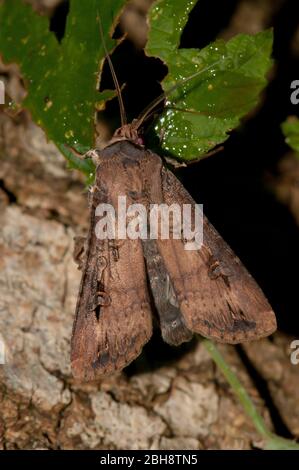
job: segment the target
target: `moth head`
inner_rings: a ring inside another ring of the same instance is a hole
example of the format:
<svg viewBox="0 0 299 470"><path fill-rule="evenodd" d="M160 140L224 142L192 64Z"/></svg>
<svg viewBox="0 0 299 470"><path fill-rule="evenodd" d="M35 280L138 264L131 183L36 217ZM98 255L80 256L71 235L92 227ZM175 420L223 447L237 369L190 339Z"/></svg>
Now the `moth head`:
<svg viewBox="0 0 299 470"><path fill-rule="evenodd" d="M117 129L114 134L109 144L122 140L128 140L132 142L137 145L143 146L144 142L142 138L139 134L137 126L135 125L135 121L134 121L130 124L126 124Z"/></svg>

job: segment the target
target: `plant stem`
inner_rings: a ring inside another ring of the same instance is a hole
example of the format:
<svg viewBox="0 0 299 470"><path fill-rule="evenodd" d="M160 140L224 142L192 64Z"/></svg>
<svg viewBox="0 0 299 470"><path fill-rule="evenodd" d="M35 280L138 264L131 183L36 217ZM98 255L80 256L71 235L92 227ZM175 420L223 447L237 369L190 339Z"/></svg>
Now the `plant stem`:
<svg viewBox="0 0 299 470"><path fill-rule="evenodd" d="M203 339L202 342L205 347L223 374L235 393L248 416L250 417L256 429L265 441L265 449L280 450L299 450L299 445L292 441L278 436L270 431L267 427L264 420L256 408L246 390L241 383L214 343L207 339Z"/></svg>
<svg viewBox="0 0 299 470"><path fill-rule="evenodd" d="M86 177L86 185L91 184L94 180L94 173L95 169L94 165L90 159L84 159L76 155L74 151L65 145L60 143L56 142L56 145L65 158L67 159L70 169L75 169L81 171Z"/></svg>

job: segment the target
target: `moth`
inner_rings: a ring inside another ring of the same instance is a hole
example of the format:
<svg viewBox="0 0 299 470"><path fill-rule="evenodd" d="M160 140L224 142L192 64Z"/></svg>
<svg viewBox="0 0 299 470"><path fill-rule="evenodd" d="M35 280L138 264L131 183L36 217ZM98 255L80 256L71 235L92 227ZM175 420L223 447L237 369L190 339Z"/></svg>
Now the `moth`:
<svg viewBox="0 0 299 470"><path fill-rule="evenodd" d="M94 185L90 193L90 223L87 237L76 239L75 258L82 272L71 341L71 364L74 377L81 381L91 381L121 370L137 357L152 335L153 319L153 307L158 313L162 336L166 343L176 346L191 339L194 332L220 342L234 344L261 338L273 333L276 328L275 315L262 291L238 258L205 217L203 221L203 244L199 250L186 251L184 238L154 239L119 239L117 234L111 239L98 239L96 232L97 217L96 210L99 204L111 204L117 212L118 196L126 196L128 204L142 203L148 210L151 204L190 204L194 206L195 202L173 173L164 166L161 157L145 147L139 134L139 127L154 106L149 107L142 117L128 125L125 121L121 94L108 54L107 57L118 93L123 125L115 133L108 145L102 150L95 149L88 154L96 163L96 173Z"/></svg>

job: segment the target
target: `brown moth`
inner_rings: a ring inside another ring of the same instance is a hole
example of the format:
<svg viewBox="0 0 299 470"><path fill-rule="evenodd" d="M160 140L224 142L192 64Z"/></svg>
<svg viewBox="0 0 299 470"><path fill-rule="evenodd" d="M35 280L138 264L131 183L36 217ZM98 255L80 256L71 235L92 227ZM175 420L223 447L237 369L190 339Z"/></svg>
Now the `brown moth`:
<svg viewBox="0 0 299 470"><path fill-rule="evenodd" d="M258 339L274 332L276 328L275 315L261 290L244 266L205 217L203 228L203 245L196 251L184 250L185 239L118 239L117 235L112 239L98 240L95 229L97 223L96 208L101 203L113 205L117 216L118 196L126 196L127 204L142 203L148 210L151 204L196 204L176 177L164 166L160 157L142 145L138 132L140 125L154 107L150 106L142 117L131 124L124 124L115 133L109 144L102 150L95 150L89 153L97 163L95 183L90 194L90 225L87 239L77 239L75 256L82 274L77 303L71 343L71 360L73 376L82 381L90 381L122 369L137 357L152 335L152 302L158 312L163 340L171 345L178 345L192 338L194 332L217 341L232 344ZM123 106L118 84L114 74L121 110Z"/></svg>
<svg viewBox="0 0 299 470"><path fill-rule="evenodd" d="M73 329L71 358L73 375L80 380L92 380L123 368L139 355L144 344L150 339L152 332L151 294L159 315L163 339L169 344L178 345L191 339L193 332L218 341L232 344L257 339L270 334L276 329L275 315L260 288L239 260L205 217L204 222L204 234L203 245L199 251L188 251L184 249L184 240L171 239L143 240L101 240L97 239L95 231L96 220L95 209L99 203L109 203L117 210L117 199L119 195L126 195L129 204L140 202L148 207L151 203L182 204L195 204L191 197L176 177L164 167L160 157L142 146L133 123L118 130L113 140L104 150L96 151L98 161L95 184L91 193L90 212L90 226L88 236L84 243L80 240L76 250L82 269L82 277Z"/></svg>

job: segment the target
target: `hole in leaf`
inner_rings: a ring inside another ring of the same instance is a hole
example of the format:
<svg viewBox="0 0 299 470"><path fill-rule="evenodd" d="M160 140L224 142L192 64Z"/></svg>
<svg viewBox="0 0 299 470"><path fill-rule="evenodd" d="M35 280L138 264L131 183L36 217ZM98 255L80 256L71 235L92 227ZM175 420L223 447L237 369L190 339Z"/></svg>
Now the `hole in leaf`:
<svg viewBox="0 0 299 470"><path fill-rule="evenodd" d="M59 42L63 39L65 32L67 16L68 16L70 6L69 4L69 0L63 0L62 3L58 4L53 13L50 19L50 31L54 32Z"/></svg>
<svg viewBox="0 0 299 470"><path fill-rule="evenodd" d="M197 3L191 12L188 20L181 37L180 48L203 48L216 39L219 34L229 23L232 16L235 11L238 4L238 0L227 0L224 2L220 2L217 0L202 0Z"/></svg>

